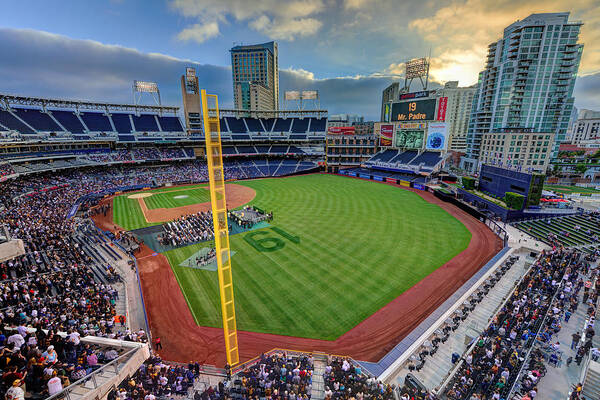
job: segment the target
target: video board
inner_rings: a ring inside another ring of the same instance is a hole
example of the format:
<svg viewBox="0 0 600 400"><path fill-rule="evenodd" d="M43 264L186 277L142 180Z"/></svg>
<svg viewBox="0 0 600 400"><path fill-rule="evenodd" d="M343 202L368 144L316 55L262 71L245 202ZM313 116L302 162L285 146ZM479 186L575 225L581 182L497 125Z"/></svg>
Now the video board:
<svg viewBox="0 0 600 400"><path fill-rule="evenodd" d="M426 99L424 100L418 100L405 102L393 103L391 113L391 121L403 121L407 122L416 121L431 121L435 119L436 103L436 99Z"/></svg>

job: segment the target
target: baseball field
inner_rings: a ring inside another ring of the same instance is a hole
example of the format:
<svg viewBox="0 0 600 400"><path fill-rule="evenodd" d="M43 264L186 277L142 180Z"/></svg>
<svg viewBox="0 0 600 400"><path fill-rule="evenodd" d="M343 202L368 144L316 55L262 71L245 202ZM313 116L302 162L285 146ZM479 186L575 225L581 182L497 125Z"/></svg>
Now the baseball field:
<svg viewBox="0 0 600 400"><path fill-rule="evenodd" d="M231 236L232 260L238 330L325 340L335 340L419 282L467 248L472 235L461 222L437 205L427 201L413 192L382 184L330 175L310 175L239 182L232 186L253 193L248 203L274 213L274 218L268 227ZM221 323L217 276L215 271L193 269L179 265L203 247L212 245L208 242L164 252L196 323L200 326L219 327ZM115 223L128 230L155 224L148 222L143 212L144 202L148 209L178 209L209 201L206 184L143 192L145 197L131 197L131 192L114 198L113 218Z"/></svg>

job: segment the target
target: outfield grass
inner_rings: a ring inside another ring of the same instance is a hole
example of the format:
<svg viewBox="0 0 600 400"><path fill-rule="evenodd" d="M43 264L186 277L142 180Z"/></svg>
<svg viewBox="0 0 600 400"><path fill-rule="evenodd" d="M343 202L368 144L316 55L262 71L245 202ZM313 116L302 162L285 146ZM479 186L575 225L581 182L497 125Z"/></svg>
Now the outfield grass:
<svg viewBox="0 0 600 400"><path fill-rule="evenodd" d="M232 258L238 329L329 340L334 340L411 287L466 248L472 236L465 226L438 206L428 203L412 192L383 184L330 175L310 175L280 179L264 179L239 183L256 189L257 195L251 203L275 214L272 226L284 230L292 239L287 239L268 228L257 231L262 233L246 233L230 236L231 249L236 253ZM180 267L179 263L207 244L200 244L165 252L198 325L221 327L217 273ZM265 249L283 243L284 247L274 251L258 251L256 242L262 239ZM255 238L254 246L244 238Z"/></svg>
<svg viewBox="0 0 600 400"><path fill-rule="evenodd" d="M113 221L125 230L132 230L160 224L161 223L147 223L137 199L131 199L127 197L132 193L118 196L113 199Z"/></svg>
<svg viewBox="0 0 600 400"><path fill-rule="evenodd" d="M593 188L580 187L576 186L562 185L545 185L544 188L545 190L554 191L554 192L567 194L572 193L600 193L600 191Z"/></svg>

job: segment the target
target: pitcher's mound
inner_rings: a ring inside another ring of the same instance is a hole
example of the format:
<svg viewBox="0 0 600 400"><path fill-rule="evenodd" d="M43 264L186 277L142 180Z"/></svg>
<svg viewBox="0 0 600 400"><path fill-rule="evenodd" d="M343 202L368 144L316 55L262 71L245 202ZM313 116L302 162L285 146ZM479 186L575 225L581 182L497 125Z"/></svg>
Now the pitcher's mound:
<svg viewBox="0 0 600 400"><path fill-rule="evenodd" d="M146 198L152 196L152 193L134 193L136 194L132 194L126 197L129 199L139 199Z"/></svg>

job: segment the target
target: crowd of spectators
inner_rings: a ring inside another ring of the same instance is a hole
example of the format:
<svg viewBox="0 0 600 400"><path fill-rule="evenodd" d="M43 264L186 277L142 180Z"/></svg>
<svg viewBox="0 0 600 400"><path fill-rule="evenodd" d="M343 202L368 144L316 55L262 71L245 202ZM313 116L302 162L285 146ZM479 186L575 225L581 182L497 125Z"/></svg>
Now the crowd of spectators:
<svg viewBox="0 0 600 400"><path fill-rule="evenodd" d="M170 245L176 247L204 241L211 240L214 236L212 211L206 211L184 216L167 223L163 224L163 232L158 237L159 242L164 245Z"/></svg>
<svg viewBox="0 0 600 400"><path fill-rule="evenodd" d="M5 164L0 164L0 178L6 176L10 175L15 174L15 172L11 164L7 163L3 163Z"/></svg>
<svg viewBox="0 0 600 400"><path fill-rule="evenodd" d="M538 332L542 332L550 338L560 330L559 316L561 311L560 307L566 302L570 303L573 298L562 295L569 292L575 292L573 281L578 282L578 271L585 267L586 262L579 252L558 247L550 251L543 251L541 255L518 284L508 300L493 318L485 331L477 338L472 351L466 354L462 359L462 364L445 394L450 399L492 399L497 400L506 397L516 379L528 349L533 345ZM544 318L548 312L552 315L548 318ZM539 371L535 371L530 375L535 376ZM556 294L556 302L552 302Z"/></svg>
<svg viewBox="0 0 600 400"><path fill-rule="evenodd" d="M384 399L389 400L394 399L394 387L380 382L375 378L363 374L360 366L352 364L348 359L342 358L329 358L323 377L325 386L325 399Z"/></svg>

